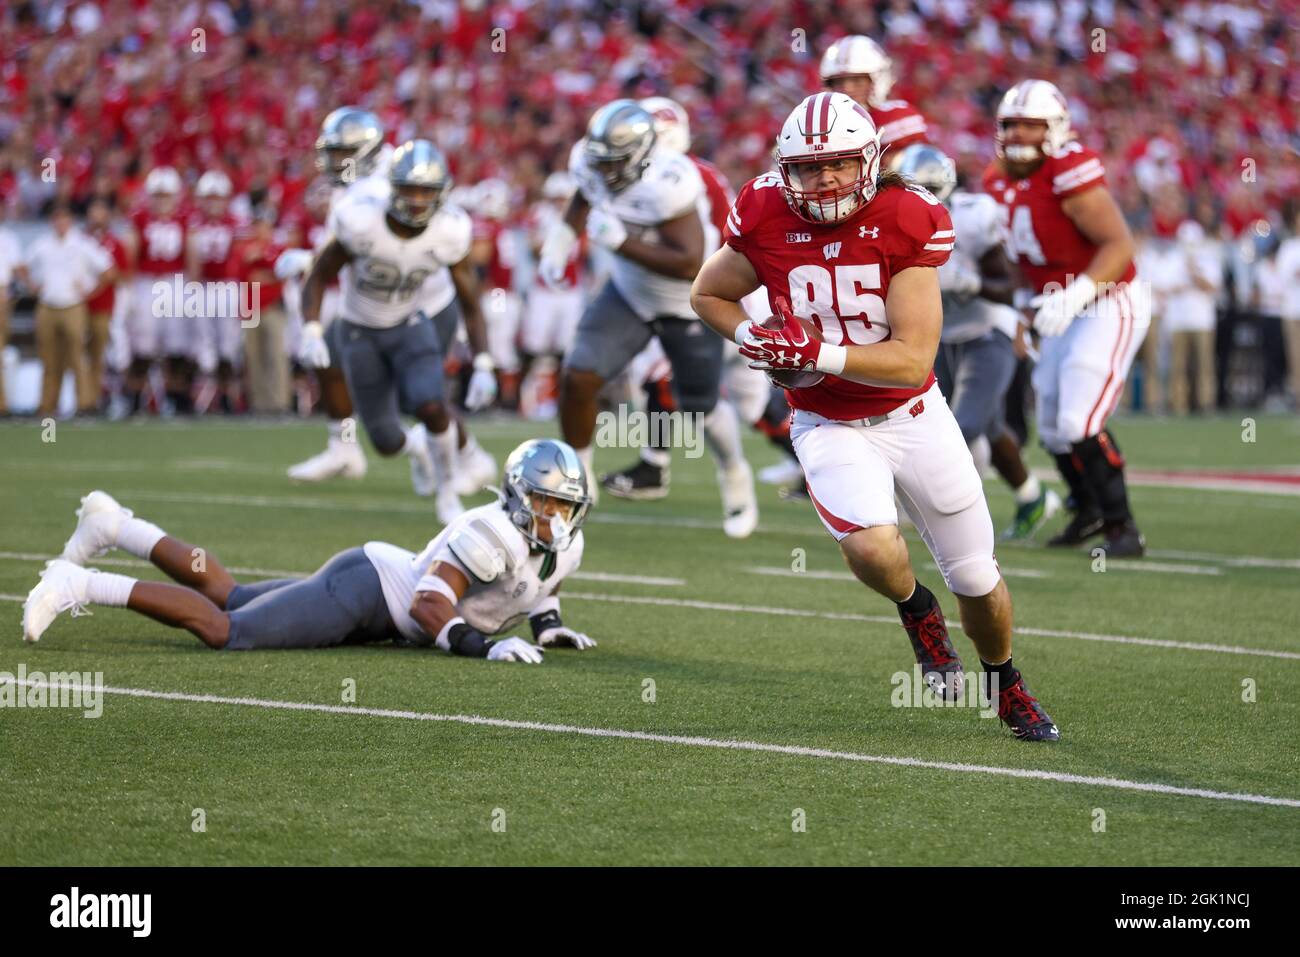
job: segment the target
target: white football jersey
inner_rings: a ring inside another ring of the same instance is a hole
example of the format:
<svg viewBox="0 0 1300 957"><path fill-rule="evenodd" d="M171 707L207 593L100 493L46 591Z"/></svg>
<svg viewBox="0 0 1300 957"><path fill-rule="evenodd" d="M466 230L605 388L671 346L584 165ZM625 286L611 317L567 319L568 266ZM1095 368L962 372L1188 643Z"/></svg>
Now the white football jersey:
<svg viewBox="0 0 1300 957"><path fill-rule="evenodd" d="M472 229L468 213L445 202L420 234L406 239L396 235L385 221L390 189L385 181L384 191L347 196L330 212L330 233L353 257L343 291L340 315L352 323L375 328L390 328L401 324L417 309L423 309L431 316L449 303L455 294L447 267L461 261L469 253ZM439 302L428 296L426 280L440 272L446 274L448 290L444 301Z"/></svg>
<svg viewBox="0 0 1300 957"><path fill-rule="evenodd" d="M585 200L593 207L604 206L626 224L631 235L654 243L657 239L656 227L693 209L700 217L705 233L705 259L717 249L719 238L711 224L707 194L695 164L685 155L658 146L652 153L649 165L638 180L618 193L611 193L597 174L588 166L580 139L570 151L570 169ZM650 320L658 316L696 318L690 304L691 280L676 279L656 273L620 255L612 257L611 281L641 319Z"/></svg>
<svg viewBox="0 0 1300 957"><path fill-rule="evenodd" d="M426 635L408 614L419 582L435 561L447 562L460 570L470 582L469 588L457 607L467 624L486 635L498 634L519 621L554 593L566 576L579 567L585 542L580 530L568 548L558 552L532 551L529 543L498 502L468 510L452 522L418 554L384 542L369 542L363 547L380 578L386 605L401 635L420 644L431 642L434 636ZM489 523L497 538L511 549L506 571L490 582L479 581L453 553L450 542L458 532L476 521ZM549 561L552 566L544 580L541 575ZM530 633L520 636L531 639Z"/></svg>
<svg viewBox="0 0 1300 957"><path fill-rule="evenodd" d="M957 190L952 193L947 204L955 233L955 245L950 259L959 260L978 275L979 262L988 251L1002 242L998 203L991 196ZM978 296L962 299L945 292L943 298L943 322L941 341L948 343L970 341L984 335L993 328L996 313L1005 307Z"/></svg>

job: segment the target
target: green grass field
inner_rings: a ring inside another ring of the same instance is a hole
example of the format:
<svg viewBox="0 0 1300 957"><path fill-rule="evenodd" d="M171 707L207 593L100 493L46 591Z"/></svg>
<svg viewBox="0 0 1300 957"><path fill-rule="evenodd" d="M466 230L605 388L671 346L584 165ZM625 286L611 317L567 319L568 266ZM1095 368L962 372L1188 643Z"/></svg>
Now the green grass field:
<svg viewBox="0 0 1300 957"><path fill-rule="evenodd" d="M0 424L0 672L101 671L109 687L337 707L355 713L108 694L98 721L68 709L0 709L0 864L1165 864L1169 865L1300 864L1300 703L1300 497L1138 486L1132 498L1154 555L1094 572L1089 555L1010 546L998 551L1017 607L1016 662L1063 731L1059 745L1024 745L971 710L891 707L892 674L912 668L910 648L889 604L852 582L811 508L760 489L764 524L742 544L724 539L709 459L675 462L672 495L659 504L603 500L588 525L585 575L565 585L564 619L600 640L591 653L555 651L537 668L376 646L311 652L212 653L192 638L122 610L95 608L93 617L61 617L35 647L21 643L21 599L73 528L78 497L96 487L253 579L259 570L309 572L335 551L377 538L419 549L437 530L430 503L411 496L404 463L375 460L365 481L292 487L282 470L320 447L323 426L218 422L195 425L61 425L52 444L35 424ZM1120 421L1115 429L1134 468L1293 467L1300 461L1300 420L1259 417L1254 443L1243 443L1241 419ZM497 458L536 430L522 423L480 423L474 427ZM957 607L915 539L913 559L953 619ZM998 527L1010 517L1010 496L992 482L987 487ZM419 716L471 716L544 726L417 720ZM723 741L821 750L810 753L719 746ZM598 468L625 465L626 450L603 450ZM101 563L101 568L160 578L152 568ZM749 448L757 466L776 457L755 438ZM969 667L977 657L959 631L954 637ZM1240 800L1241 794L1288 799L1281 805ZM346 680L355 680L356 705L341 701ZM807 573L789 571L802 548ZM1163 786L1231 795L1168 793ZM1242 701L1247 678L1257 700ZM206 831L191 827L202 808Z"/></svg>

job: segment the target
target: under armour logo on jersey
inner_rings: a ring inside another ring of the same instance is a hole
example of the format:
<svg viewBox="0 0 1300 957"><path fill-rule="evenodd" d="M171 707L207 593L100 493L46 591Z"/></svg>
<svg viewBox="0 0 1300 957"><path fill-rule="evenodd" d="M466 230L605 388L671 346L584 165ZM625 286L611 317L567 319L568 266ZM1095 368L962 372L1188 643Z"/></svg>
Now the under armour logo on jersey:
<svg viewBox="0 0 1300 957"><path fill-rule="evenodd" d="M869 229L865 226L859 226L859 238L869 238L874 239L878 237L879 230L879 226L874 226Z"/></svg>
<svg viewBox="0 0 1300 957"><path fill-rule="evenodd" d="M842 246L842 242L833 242L822 247L826 261L839 256Z"/></svg>

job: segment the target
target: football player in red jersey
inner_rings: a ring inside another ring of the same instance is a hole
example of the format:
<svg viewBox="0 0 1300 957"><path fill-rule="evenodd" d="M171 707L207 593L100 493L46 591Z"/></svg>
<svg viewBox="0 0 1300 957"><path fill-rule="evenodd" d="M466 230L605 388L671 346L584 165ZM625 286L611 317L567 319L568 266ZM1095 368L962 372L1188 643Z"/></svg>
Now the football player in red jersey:
<svg viewBox="0 0 1300 957"><path fill-rule="evenodd" d="M877 129L882 148L890 148L892 154L913 143L925 142L927 138L926 120L917 109L905 100L888 98L894 80L891 60L874 40L864 35L850 35L837 40L822 57L819 70L824 88L843 93L867 108Z"/></svg>
<svg viewBox="0 0 1300 957"><path fill-rule="evenodd" d="M124 392L131 413L137 412L150 367L162 355L168 356L166 390L171 401L182 411L190 406L185 371L186 356L192 351L191 330L186 324L181 303L173 303L176 280L183 277L187 227L180 211L182 184L179 174L172 167L158 167L150 171L144 185L148 205L132 214L134 271L131 308L128 312L126 327L131 357Z"/></svg>
<svg viewBox="0 0 1300 957"><path fill-rule="evenodd" d="M817 512L860 581L895 602L923 673L935 694L954 699L963 692L964 676L937 600L912 572L906 543L898 531L895 492L912 518L958 602L964 630L979 651L984 683L1001 719L1023 740L1057 740L1060 732L1027 688L1011 659L1012 604L993 554L994 532L980 478L955 420L931 371L943 321L937 271L955 245L949 213L928 191L880 168L880 143L868 111L844 94L823 92L806 98L788 117L777 139L778 173L766 173L745 185L728 217L725 245L706 262L693 285L692 305L708 325L738 343L757 369L813 373L805 386L788 390L794 413L792 437ZM760 285L765 285L781 327L750 321L738 302ZM803 322L816 326L821 336L810 336Z"/></svg>
<svg viewBox="0 0 1300 957"><path fill-rule="evenodd" d="M1104 532L1104 549L1111 557L1141 556L1146 545L1129 509L1122 456L1106 425L1150 322L1150 295L1136 280L1135 243L1120 210L1107 188L1101 159L1074 139L1065 98L1052 83L1029 79L1008 90L997 110L996 159L985 173L984 188L1003 206L1009 250L1037 294L1032 326L1041 338L1039 361L1034 372L1039 434L1069 487L1074 514L1068 526L1048 544L1075 547Z"/></svg>
<svg viewBox="0 0 1300 957"><path fill-rule="evenodd" d="M234 263L232 254L237 233L242 227L229 208L232 186L229 176L219 170L208 170L200 177L194 189L198 207L188 221L187 265L189 274L206 285L234 281ZM204 412L214 399L225 413L235 411L237 397L232 398L231 390L236 381L234 373L241 349L241 318L237 313L230 315L207 315L200 318L198 365L205 382L195 406ZM213 312L230 311L219 308L232 302L227 296L205 294L204 301L219 307ZM212 376L217 377L214 391Z"/></svg>

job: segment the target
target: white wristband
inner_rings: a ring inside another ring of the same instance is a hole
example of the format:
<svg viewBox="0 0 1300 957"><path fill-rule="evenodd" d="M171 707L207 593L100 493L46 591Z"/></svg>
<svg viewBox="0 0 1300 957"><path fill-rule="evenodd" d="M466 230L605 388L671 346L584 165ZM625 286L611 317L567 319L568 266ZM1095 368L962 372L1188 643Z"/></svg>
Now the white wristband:
<svg viewBox="0 0 1300 957"><path fill-rule="evenodd" d="M754 324L753 320L746 319L737 326L733 333L733 338L737 345L743 345L744 340L749 334L751 328Z"/></svg>
<svg viewBox="0 0 1300 957"><path fill-rule="evenodd" d="M477 371L495 371L495 364L490 354L486 352L480 352L473 357L473 368Z"/></svg>
<svg viewBox="0 0 1300 957"><path fill-rule="evenodd" d="M448 636L451 629L456 625L466 623L463 618L458 616L446 622L435 638L435 646L444 651L451 651Z"/></svg>
<svg viewBox="0 0 1300 957"><path fill-rule="evenodd" d="M838 375L842 373L847 360L847 347L840 345L823 344L820 349L816 366L817 370L832 375Z"/></svg>

